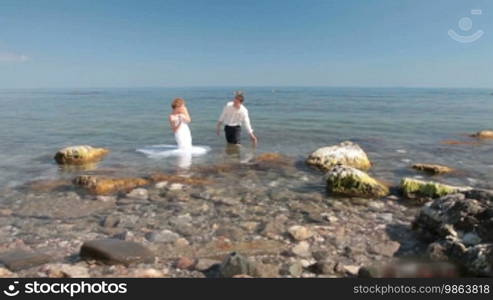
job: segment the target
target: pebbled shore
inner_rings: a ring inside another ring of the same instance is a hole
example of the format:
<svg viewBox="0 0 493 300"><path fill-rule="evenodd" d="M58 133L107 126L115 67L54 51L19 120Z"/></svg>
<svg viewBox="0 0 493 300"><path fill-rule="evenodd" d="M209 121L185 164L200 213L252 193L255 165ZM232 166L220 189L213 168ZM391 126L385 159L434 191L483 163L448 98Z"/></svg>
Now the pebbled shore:
<svg viewBox="0 0 493 300"><path fill-rule="evenodd" d="M95 196L73 186L61 184L37 191L22 189L6 191L0 207L0 261L6 252L23 250L49 256L49 262L40 259L39 264L15 270L1 269L0 276L38 277L117 277L124 276L147 277L222 277L218 264L227 259L230 253L236 252L255 266L255 273L249 276L272 277L334 277L357 276L360 267L390 263L400 257L416 257L425 254L426 244L420 241L410 227L419 208L396 194L379 199L327 197L325 185L321 174L297 162L279 162L267 159L253 164L232 163L227 165L200 167L180 176L201 178L210 183L197 185L185 180L181 183L161 181L150 186L137 188L129 192L106 196ZM84 242L109 238L135 242L150 250L155 256L153 263L105 265L96 259L82 259L79 253Z"/></svg>

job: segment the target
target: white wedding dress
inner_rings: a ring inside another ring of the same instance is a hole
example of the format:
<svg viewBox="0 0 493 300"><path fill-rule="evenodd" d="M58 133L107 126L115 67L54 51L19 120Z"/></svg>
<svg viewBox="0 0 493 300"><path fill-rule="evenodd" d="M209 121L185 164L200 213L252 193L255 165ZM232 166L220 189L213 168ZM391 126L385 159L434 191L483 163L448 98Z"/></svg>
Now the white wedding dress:
<svg viewBox="0 0 493 300"><path fill-rule="evenodd" d="M152 158L177 157L176 165L183 169L188 169L192 163L192 156L198 156L206 154L211 148L207 146L192 146L192 138L190 129L183 114L174 114L170 116L170 120L174 127L178 127L174 134L175 136L176 146L172 145L155 145L137 149L137 151L147 155L147 156Z"/></svg>
<svg viewBox="0 0 493 300"><path fill-rule="evenodd" d="M190 129L183 114L179 114L175 115L171 115L171 121L174 127L179 127L175 132L175 138L178 148L179 149L185 151L192 151L192 138Z"/></svg>

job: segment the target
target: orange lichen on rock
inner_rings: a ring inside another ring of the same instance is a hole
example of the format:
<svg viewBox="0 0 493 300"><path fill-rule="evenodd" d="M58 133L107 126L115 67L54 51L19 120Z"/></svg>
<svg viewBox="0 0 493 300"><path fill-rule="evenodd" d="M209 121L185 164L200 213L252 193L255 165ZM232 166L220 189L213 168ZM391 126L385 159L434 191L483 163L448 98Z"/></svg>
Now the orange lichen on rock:
<svg viewBox="0 0 493 300"><path fill-rule="evenodd" d="M82 175L77 177L72 181L76 185L82 187L89 191L91 193L97 195L105 195L112 194L118 192L127 192L137 187L144 186L150 184L149 180L142 178L111 178L96 176L86 175Z"/></svg>

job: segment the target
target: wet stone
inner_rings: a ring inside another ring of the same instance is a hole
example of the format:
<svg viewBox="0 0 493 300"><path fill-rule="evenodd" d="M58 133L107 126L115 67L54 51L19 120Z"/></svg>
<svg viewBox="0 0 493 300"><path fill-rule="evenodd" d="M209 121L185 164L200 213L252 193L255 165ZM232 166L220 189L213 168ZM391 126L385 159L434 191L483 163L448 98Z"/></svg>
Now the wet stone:
<svg viewBox="0 0 493 300"><path fill-rule="evenodd" d="M4 265L12 271L16 271L32 267L50 262L52 258L48 255L43 253L37 252L30 252L22 250L16 250L1 254L0 255L0 263Z"/></svg>
<svg viewBox="0 0 493 300"><path fill-rule="evenodd" d="M163 230L159 232L150 232L145 235L146 239L149 241L153 242L168 243L173 243L179 239L180 235L176 233L169 230Z"/></svg>
<svg viewBox="0 0 493 300"><path fill-rule="evenodd" d="M94 240L86 242L82 245L80 252L80 256L85 259L94 259L107 264L121 264L128 265L134 263L150 263L154 262L154 254L148 249L142 245L134 242L118 240L116 239L107 239L103 240Z"/></svg>

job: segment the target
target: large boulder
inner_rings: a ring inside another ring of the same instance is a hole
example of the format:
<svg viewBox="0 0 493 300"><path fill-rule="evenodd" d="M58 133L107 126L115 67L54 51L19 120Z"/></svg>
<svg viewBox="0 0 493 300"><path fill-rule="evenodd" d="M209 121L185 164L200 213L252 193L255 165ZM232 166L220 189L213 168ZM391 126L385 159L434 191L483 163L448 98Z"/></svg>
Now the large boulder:
<svg viewBox="0 0 493 300"><path fill-rule="evenodd" d="M441 197L425 204L413 222L413 227L424 240L430 243L428 249L431 257L446 259L457 263L465 267L469 274L473 276L493 276L493 191L477 190L472 190Z"/></svg>
<svg viewBox="0 0 493 300"><path fill-rule="evenodd" d="M84 188L91 193L97 195L106 195L118 192L128 192L137 187L143 186L147 185L151 183L149 180L141 178L110 178L101 176L85 175L81 175L74 178L73 183L76 185Z"/></svg>
<svg viewBox="0 0 493 300"><path fill-rule="evenodd" d="M435 175L442 174L450 173L454 171L455 170L451 168L443 165L433 164L428 164L418 163L420 164L415 164L411 167L416 170L421 171Z"/></svg>
<svg viewBox="0 0 493 300"><path fill-rule="evenodd" d="M56 153L54 157L55 161L59 164L66 165L80 165L98 161L102 159L107 153L108 155L109 150L104 148L95 148L91 146L85 145L81 145L77 146L72 146L61 149Z"/></svg>
<svg viewBox="0 0 493 300"><path fill-rule="evenodd" d="M410 178L402 178L400 185L402 193L406 198L419 200L419 202L422 202L450 194L453 194L462 191L466 191L472 189L468 187L453 186L432 181L424 181L416 179Z"/></svg>
<svg viewBox="0 0 493 300"><path fill-rule="evenodd" d="M371 177L366 173L355 168L342 165L338 165L329 170L326 176L327 180L327 191L332 194L355 197L377 198L386 196L389 192L388 187L382 183Z"/></svg>
<svg viewBox="0 0 493 300"><path fill-rule="evenodd" d="M493 139L493 130L483 130L471 135L473 137L479 138L482 139Z"/></svg>
<svg viewBox="0 0 493 300"><path fill-rule="evenodd" d="M306 162L308 164L316 167L322 170L327 171L333 167L340 164L344 165L362 170L370 170L371 164L365 152L361 149L359 145L349 141L345 141L337 145L320 148L310 154Z"/></svg>

